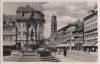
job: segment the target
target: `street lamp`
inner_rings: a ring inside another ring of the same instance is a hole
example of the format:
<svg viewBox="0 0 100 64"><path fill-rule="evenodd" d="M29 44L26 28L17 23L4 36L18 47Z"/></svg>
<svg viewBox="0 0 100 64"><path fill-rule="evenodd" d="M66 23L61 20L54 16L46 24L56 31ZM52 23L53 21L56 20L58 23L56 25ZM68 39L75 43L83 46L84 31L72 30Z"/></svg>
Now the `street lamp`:
<svg viewBox="0 0 100 64"><path fill-rule="evenodd" d="M16 45L17 43L17 33L18 29L16 25Z"/></svg>

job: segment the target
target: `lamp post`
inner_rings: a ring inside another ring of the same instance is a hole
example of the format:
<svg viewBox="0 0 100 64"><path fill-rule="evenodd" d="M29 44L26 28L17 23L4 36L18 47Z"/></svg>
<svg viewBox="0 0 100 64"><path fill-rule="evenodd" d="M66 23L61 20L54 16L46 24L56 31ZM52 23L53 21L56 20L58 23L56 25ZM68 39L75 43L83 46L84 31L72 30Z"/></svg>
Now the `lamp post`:
<svg viewBox="0 0 100 64"><path fill-rule="evenodd" d="M16 25L16 45L17 43L17 33L18 29Z"/></svg>

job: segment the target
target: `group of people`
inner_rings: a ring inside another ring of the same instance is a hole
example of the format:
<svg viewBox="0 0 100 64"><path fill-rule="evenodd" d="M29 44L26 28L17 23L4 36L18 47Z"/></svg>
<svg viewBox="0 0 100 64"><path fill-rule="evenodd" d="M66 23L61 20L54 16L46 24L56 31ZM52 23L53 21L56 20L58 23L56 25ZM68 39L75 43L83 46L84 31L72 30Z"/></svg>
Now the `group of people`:
<svg viewBox="0 0 100 64"><path fill-rule="evenodd" d="M67 56L67 52L68 48L65 47L61 48L46 48L52 51L50 52L55 52L55 56L58 52L58 54L62 54L62 52L64 56Z"/></svg>
<svg viewBox="0 0 100 64"><path fill-rule="evenodd" d="M63 51L63 55L66 56L67 56L67 48L65 47L62 49L58 49L58 52L60 55Z"/></svg>
<svg viewBox="0 0 100 64"><path fill-rule="evenodd" d="M54 51L55 52L55 55L58 52L58 54L61 54L63 52L63 54L64 56L67 56L67 50L69 50L66 47L63 47L63 48L54 48L51 50L53 52ZM16 45L17 50L25 50L25 49L29 49L24 46L24 44L19 43ZM42 50L47 50L46 48ZM54 50L54 49L56 49ZM24 49L25 48L25 49ZM49 50L49 49L48 50Z"/></svg>

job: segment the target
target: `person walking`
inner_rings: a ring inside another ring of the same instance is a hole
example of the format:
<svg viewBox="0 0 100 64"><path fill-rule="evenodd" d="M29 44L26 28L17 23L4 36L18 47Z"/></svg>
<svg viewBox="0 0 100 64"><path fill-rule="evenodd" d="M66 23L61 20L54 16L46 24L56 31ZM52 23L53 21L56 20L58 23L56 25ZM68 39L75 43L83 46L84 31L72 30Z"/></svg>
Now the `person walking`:
<svg viewBox="0 0 100 64"><path fill-rule="evenodd" d="M59 55L61 52L59 47L58 52Z"/></svg>
<svg viewBox="0 0 100 64"><path fill-rule="evenodd" d="M55 55L56 55L57 49L56 47L54 50L55 51Z"/></svg>
<svg viewBox="0 0 100 64"><path fill-rule="evenodd" d="M65 46L64 51L64 56L67 56L67 48Z"/></svg>

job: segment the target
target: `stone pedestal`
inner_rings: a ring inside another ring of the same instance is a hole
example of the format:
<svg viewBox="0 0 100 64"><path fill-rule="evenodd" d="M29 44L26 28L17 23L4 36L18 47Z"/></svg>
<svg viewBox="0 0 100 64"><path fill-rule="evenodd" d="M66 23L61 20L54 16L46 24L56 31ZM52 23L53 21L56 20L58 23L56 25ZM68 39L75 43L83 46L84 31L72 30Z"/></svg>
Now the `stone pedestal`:
<svg viewBox="0 0 100 64"><path fill-rule="evenodd" d="M40 57L44 57L49 56L51 55L51 51L40 51L39 54L40 52Z"/></svg>
<svg viewBox="0 0 100 64"><path fill-rule="evenodd" d="M20 58L22 57L22 52L19 50L12 50L11 53L11 57L16 57L16 56Z"/></svg>

